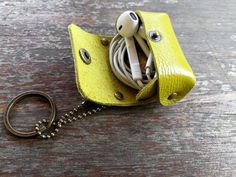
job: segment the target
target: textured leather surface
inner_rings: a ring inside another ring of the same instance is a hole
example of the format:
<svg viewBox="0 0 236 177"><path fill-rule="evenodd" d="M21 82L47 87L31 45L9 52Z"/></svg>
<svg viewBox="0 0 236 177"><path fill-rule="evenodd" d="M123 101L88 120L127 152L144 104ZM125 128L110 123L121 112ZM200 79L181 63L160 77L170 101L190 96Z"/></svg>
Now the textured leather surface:
<svg viewBox="0 0 236 177"><path fill-rule="evenodd" d="M192 70L185 57L181 49L171 24L169 17L166 13L160 13L137 11L137 13L141 19L143 24L147 35L151 30L157 30L161 35L163 39L159 42L155 42L151 40L148 40L149 47L150 47L153 54L155 61L154 59L155 66L158 72L159 98L161 105L169 105L175 103L181 99L192 89L195 84L196 80ZM169 96L174 93L177 93L178 95L176 98L168 100Z"/></svg>
<svg viewBox="0 0 236 177"><path fill-rule="evenodd" d="M161 34L163 39L158 44L148 39L148 44L152 50L155 61L155 66L158 72L158 77L152 81L141 90L139 92L125 85L115 77L111 70L108 56L109 46L102 45L101 40L102 36L92 34L86 32L74 24L69 25L69 30L75 66L76 81L78 89L85 99L101 104L119 106L127 106L138 105L147 103L157 101L164 105L169 105L183 98L191 89L195 83L195 78L191 69L185 58L176 38L169 19L168 15L164 13L157 13L137 11L144 25L146 32L150 30L157 29ZM84 48L90 53L92 59L90 64L85 64L82 60L79 54L79 49ZM119 100L113 95L118 91L123 94L124 99ZM175 99L169 100L168 97L173 93L178 93L178 95ZM110 41L112 37L106 37Z"/></svg>

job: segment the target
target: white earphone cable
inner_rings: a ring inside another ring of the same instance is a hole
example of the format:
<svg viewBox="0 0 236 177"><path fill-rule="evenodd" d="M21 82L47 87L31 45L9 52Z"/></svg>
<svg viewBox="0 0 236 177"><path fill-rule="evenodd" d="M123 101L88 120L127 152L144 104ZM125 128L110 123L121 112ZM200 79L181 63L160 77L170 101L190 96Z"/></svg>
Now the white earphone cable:
<svg viewBox="0 0 236 177"><path fill-rule="evenodd" d="M152 67L146 67L145 71L143 72L142 73L142 79L140 80L133 80L131 71L130 66L127 66L126 62L127 58L125 56L126 50L127 52L127 47L125 41L125 39L120 35L118 34L112 39L109 50L109 55L110 65L113 72L117 78L125 84L135 89L141 90L152 78L151 75ZM152 62L151 55L151 53L148 57L147 62Z"/></svg>

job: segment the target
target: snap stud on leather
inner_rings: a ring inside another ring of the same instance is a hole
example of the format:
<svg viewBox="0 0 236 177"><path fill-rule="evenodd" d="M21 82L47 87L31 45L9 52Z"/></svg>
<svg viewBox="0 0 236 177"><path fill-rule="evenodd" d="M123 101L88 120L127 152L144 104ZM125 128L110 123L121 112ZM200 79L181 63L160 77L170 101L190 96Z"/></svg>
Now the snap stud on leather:
<svg viewBox="0 0 236 177"><path fill-rule="evenodd" d="M157 42L161 41L161 36L159 32L155 30L151 30L150 32L149 30L149 35L148 35L151 40L155 42Z"/></svg>
<svg viewBox="0 0 236 177"><path fill-rule="evenodd" d="M121 92L117 92L113 95L119 100L123 100L124 97L122 93Z"/></svg>
<svg viewBox="0 0 236 177"><path fill-rule="evenodd" d="M101 41L102 45L107 46L108 46L109 42L110 41L106 38L104 37L100 39L102 40Z"/></svg>
<svg viewBox="0 0 236 177"><path fill-rule="evenodd" d="M79 53L81 58L85 64L90 64L91 62L91 57L89 53L86 49L82 48L80 50L79 48Z"/></svg>
<svg viewBox="0 0 236 177"><path fill-rule="evenodd" d="M168 98L168 100L171 100L177 97L179 95L176 93L172 93Z"/></svg>

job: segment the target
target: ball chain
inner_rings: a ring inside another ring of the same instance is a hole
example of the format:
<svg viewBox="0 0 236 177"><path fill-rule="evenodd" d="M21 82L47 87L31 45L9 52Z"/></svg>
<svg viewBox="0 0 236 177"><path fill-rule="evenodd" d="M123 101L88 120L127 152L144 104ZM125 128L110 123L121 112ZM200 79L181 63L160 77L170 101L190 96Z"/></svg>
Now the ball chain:
<svg viewBox="0 0 236 177"><path fill-rule="evenodd" d="M76 107L71 111L63 115L59 120L55 121L50 125L48 127L49 121L45 119L44 119L35 124L35 129L38 135L44 139L49 139L55 136L57 136L56 135L62 127L62 125L64 125L83 118L101 111L102 110L106 108L105 106L96 105L95 103L85 101ZM79 110L83 109L84 107L86 110L80 114L79 115Z"/></svg>

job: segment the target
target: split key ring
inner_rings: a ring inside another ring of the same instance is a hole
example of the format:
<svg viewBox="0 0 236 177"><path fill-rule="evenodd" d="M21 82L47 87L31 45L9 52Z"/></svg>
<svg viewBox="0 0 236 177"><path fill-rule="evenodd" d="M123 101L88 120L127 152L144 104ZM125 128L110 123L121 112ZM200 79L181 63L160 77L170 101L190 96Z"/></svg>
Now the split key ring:
<svg viewBox="0 0 236 177"><path fill-rule="evenodd" d="M29 97L39 97L44 99L48 102L49 102L51 109L51 114L47 122L47 128L50 128L55 118L56 114L56 105L52 99L48 94L38 91L27 91L29 92L25 92L17 96L12 100L10 102L8 105L3 117L4 124L7 130L16 136L21 137L27 138L36 136L38 134L36 130L32 131L27 131L29 132L24 131L20 131L12 127L11 123L10 125L9 117L10 113L17 103L18 103L22 100Z"/></svg>

